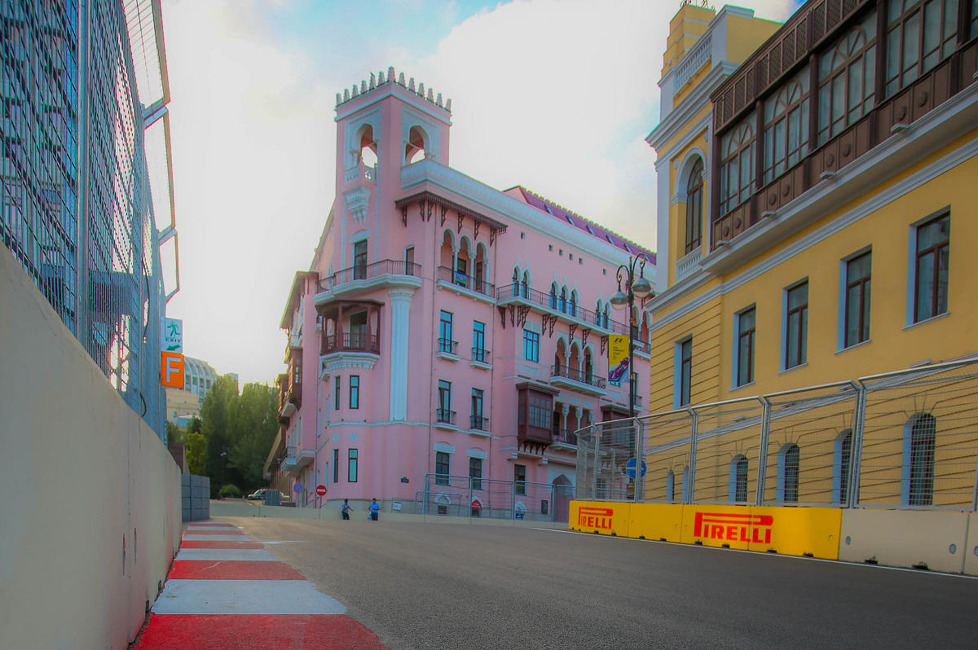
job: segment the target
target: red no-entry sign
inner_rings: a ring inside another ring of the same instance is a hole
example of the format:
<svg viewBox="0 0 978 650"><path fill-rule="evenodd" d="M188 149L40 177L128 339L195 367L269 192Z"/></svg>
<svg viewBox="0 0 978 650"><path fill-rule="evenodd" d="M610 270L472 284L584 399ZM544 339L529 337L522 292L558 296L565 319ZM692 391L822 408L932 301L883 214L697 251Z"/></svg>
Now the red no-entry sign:
<svg viewBox="0 0 978 650"><path fill-rule="evenodd" d="M327 489L325 485L320 484L316 488L316 492L319 496L323 496L327 494Z"/></svg>

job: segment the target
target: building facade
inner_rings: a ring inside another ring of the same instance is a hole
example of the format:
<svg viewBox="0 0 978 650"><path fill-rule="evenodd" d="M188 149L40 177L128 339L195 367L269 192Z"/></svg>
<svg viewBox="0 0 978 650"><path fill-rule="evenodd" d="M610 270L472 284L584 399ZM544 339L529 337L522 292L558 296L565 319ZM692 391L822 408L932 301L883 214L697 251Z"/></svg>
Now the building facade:
<svg viewBox="0 0 978 650"><path fill-rule="evenodd" d="M337 96L336 195L309 271L297 272L281 323L288 336L285 374L281 375L281 431L265 467L275 485L303 486L298 503L322 503L306 496L315 485L327 486L328 500L377 498L390 507L411 511L426 503L439 512L507 516L550 516L570 498L575 480L575 430L592 422L628 417L629 380L608 383L608 336L628 333L627 315L611 309L610 299L619 289L616 270L631 257L641 259L647 277L655 271L655 256L651 252L520 186L501 192L449 167L451 101L390 69ZM636 345L634 390L638 412L644 412L648 390L649 317L639 301L632 312Z"/></svg>
<svg viewBox="0 0 978 650"><path fill-rule="evenodd" d="M657 150L659 264L653 309L650 411L654 413L857 380L861 377L969 358L975 354L978 311L970 246L978 237L974 180L978 171L978 3L971 0L809 0L775 31L766 26L752 35L737 23L756 20L744 9L683 6L674 20L662 80L662 119L646 140ZM891 457L876 469L890 477L885 488L846 491L846 469L839 483L840 459L857 458L852 411L822 425L836 429L833 437L813 425L785 429L770 440L753 435L716 450L717 479L701 493L682 497L727 502L869 503L910 506L962 506L956 477L974 450L949 414L940 414L941 399L919 392L889 404L903 416L875 443ZM691 459L676 457L657 471L657 482L686 471ZM650 429L649 445L661 444L666 434ZM690 25L708 25L690 39ZM811 435L826 440L816 450ZM656 482L648 494L664 494Z"/></svg>
<svg viewBox="0 0 978 650"><path fill-rule="evenodd" d="M0 7L3 61L0 94L3 104L0 235L54 309L124 399L161 437L165 437L165 397L160 385L160 339L168 292L164 285L160 248L174 236L170 187L167 104L169 100L159 1L80 3L75 0L55 3L15 0Z"/></svg>

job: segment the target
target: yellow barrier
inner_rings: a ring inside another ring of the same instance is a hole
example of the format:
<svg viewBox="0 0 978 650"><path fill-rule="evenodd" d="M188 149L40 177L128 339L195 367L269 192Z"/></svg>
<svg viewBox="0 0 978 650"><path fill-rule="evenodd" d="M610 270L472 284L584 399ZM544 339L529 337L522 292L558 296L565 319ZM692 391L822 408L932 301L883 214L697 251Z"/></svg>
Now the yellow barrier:
<svg viewBox="0 0 978 650"><path fill-rule="evenodd" d="M764 507L717 505L639 504L615 502L571 501L569 529L577 531L736 549L801 556L805 555L827 559L838 559L842 512L834 508L796 507Z"/></svg>

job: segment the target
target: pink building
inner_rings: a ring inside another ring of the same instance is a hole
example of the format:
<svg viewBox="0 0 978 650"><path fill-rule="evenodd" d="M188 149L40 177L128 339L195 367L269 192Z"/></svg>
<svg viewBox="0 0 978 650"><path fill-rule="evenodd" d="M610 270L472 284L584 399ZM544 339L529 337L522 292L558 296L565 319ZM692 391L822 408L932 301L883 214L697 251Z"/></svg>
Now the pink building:
<svg viewBox="0 0 978 650"><path fill-rule="evenodd" d="M655 254L519 186L502 193L450 167L451 102L390 69L337 96L336 195L309 271L296 273L281 325L288 332L287 373L281 376L280 430L265 472L301 505L337 507L344 497L356 505L375 497L389 510L551 518L563 516L576 479L576 429L598 421L628 417L628 377L618 385L608 384L607 335L627 333L625 312L612 311L608 301L618 290L616 270L632 256L646 260L645 277L654 277ZM636 324L636 413L643 413L649 391L649 317L638 303L633 311ZM313 492L316 485L327 485L329 495L320 501Z"/></svg>

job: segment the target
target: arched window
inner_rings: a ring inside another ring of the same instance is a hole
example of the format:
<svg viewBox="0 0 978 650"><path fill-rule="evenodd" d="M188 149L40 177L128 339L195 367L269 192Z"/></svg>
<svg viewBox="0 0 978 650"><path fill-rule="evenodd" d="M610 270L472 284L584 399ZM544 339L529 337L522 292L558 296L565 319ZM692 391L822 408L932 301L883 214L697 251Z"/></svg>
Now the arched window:
<svg viewBox="0 0 978 650"><path fill-rule="evenodd" d="M666 500L671 503L675 502L675 478L673 470L669 470L666 477Z"/></svg>
<svg viewBox="0 0 978 650"><path fill-rule="evenodd" d="M833 47L819 57L817 142L820 146L868 113L874 105L875 95L875 78L876 14L870 12L865 19L838 39Z"/></svg>
<svg viewBox="0 0 978 650"><path fill-rule="evenodd" d="M754 180L754 113L752 113L720 138L720 186L719 190L720 214L725 215L750 197Z"/></svg>
<svg viewBox="0 0 978 650"><path fill-rule="evenodd" d="M557 309L557 290L556 283L552 283L550 291L550 300L549 305L551 309Z"/></svg>
<svg viewBox="0 0 978 650"><path fill-rule="evenodd" d="M928 506L933 505L934 475L936 437L936 418L928 413L919 413L910 419L905 428L903 462L902 501L903 505Z"/></svg>
<svg viewBox="0 0 978 650"><path fill-rule="evenodd" d="M572 290L570 297L570 306L569 311L570 315L576 317L577 305L577 292Z"/></svg>
<svg viewBox="0 0 978 650"><path fill-rule="evenodd" d="M530 285L529 276L529 271L524 271L522 280L521 289L521 293L523 298L528 298L529 296L528 294Z"/></svg>
<svg viewBox="0 0 978 650"><path fill-rule="evenodd" d="M374 138L372 126L368 124L361 127L359 134L359 155L358 163L371 168L376 166L378 157L377 154L377 145Z"/></svg>
<svg viewBox="0 0 978 650"><path fill-rule="evenodd" d="M806 155L809 136L809 71L805 66L795 78L787 82L764 106L764 183L768 183L795 165Z"/></svg>
<svg viewBox="0 0 978 650"><path fill-rule="evenodd" d="M413 126L409 132L409 139L405 146L405 164L411 164L423 160L426 156L425 152L427 135L423 129L417 126Z"/></svg>
<svg viewBox="0 0 978 650"><path fill-rule="evenodd" d="M602 319L602 325L606 330L609 325L609 306L605 304Z"/></svg>
<svg viewBox="0 0 978 650"><path fill-rule="evenodd" d="M562 287L560 291L559 304L559 311L566 314L567 308L567 294L566 287Z"/></svg>
<svg viewBox="0 0 978 650"><path fill-rule="evenodd" d="M788 503L798 502L800 450L797 444L789 443L782 448L778 456L778 466L777 501Z"/></svg>
<svg viewBox="0 0 978 650"><path fill-rule="evenodd" d="M686 217L685 250L687 254L700 247L702 239L703 186L703 180L704 166L701 158L697 158L690 173L687 183L686 192Z"/></svg>
<svg viewBox="0 0 978 650"><path fill-rule="evenodd" d="M846 429L840 433L835 442L833 469L833 502L844 506L848 503L849 487L849 476L851 464L852 438L852 429Z"/></svg>
<svg viewBox="0 0 978 650"><path fill-rule="evenodd" d="M591 353L590 349L586 349L584 353L584 374L585 382L592 385L593 379L593 365L592 360Z"/></svg>
<svg viewBox="0 0 978 650"><path fill-rule="evenodd" d="M747 499L747 488L748 460L743 454L734 457L730 463L729 473L728 496L729 501L733 503L746 503Z"/></svg>
<svg viewBox="0 0 978 650"><path fill-rule="evenodd" d="M518 268L514 268L513 274L512 293L513 297L518 297L520 293L520 276Z"/></svg>
<svg viewBox="0 0 978 650"><path fill-rule="evenodd" d="M602 311L602 307L601 302L599 299L596 303L595 314L595 324L599 326L601 325Z"/></svg>

